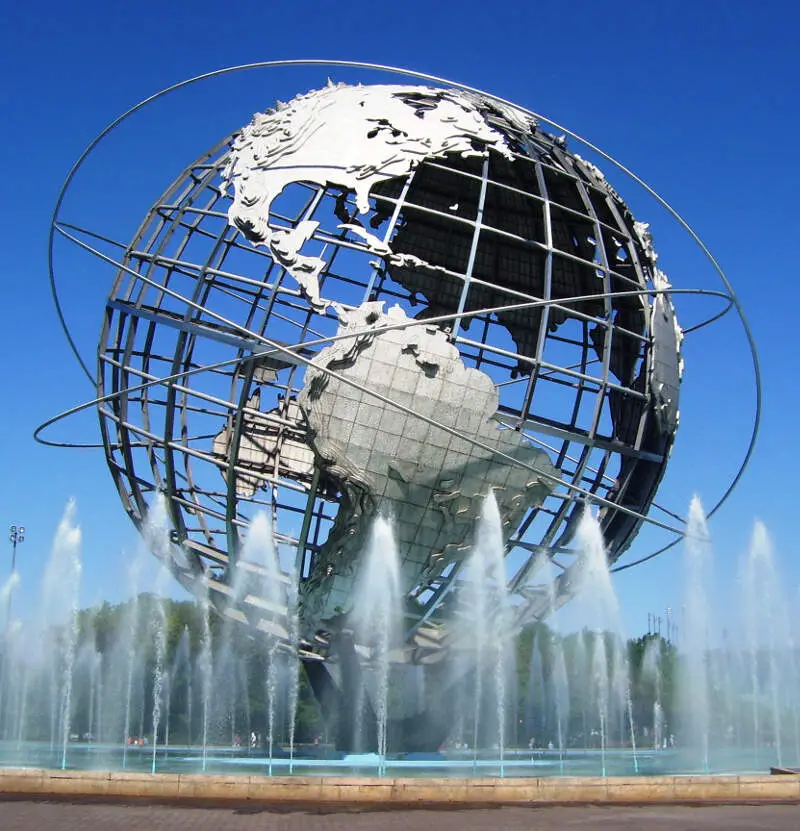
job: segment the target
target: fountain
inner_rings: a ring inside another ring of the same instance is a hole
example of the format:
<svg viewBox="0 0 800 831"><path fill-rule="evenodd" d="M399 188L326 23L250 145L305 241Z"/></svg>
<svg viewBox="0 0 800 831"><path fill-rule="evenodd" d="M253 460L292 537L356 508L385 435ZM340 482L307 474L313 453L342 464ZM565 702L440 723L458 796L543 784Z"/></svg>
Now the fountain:
<svg viewBox="0 0 800 831"><path fill-rule="evenodd" d="M163 567L157 585L157 591L155 597L155 613L152 620L152 640L155 646L155 663L153 673L152 698L152 749L151 772L155 773L156 769L159 728L161 719L162 707L162 697L164 693L166 653L166 636L167 622L164 604L163 589L168 573Z"/></svg>
<svg viewBox="0 0 800 831"><path fill-rule="evenodd" d="M601 776L607 776L606 752L608 735L609 681L608 674L609 668L605 644L605 638L602 632L597 634L593 641L592 662L592 674L591 679L595 702L595 709L599 727L598 733L600 742L601 758Z"/></svg>
<svg viewBox="0 0 800 831"><path fill-rule="evenodd" d="M7 716L10 708L7 702L12 691L8 679L10 674L2 665L7 661L13 666L15 657L4 653L0 658L0 737L8 731ZM6 626L11 627L11 612L13 597L19 585L20 579L19 573L15 568L0 588L0 609L6 609ZM15 638L12 642L11 650L16 647L18 642ZM10 639L11 632L7 633Z"/></svg>
<svg viewBox="0 0 800 831"><path fill-rule="evenodd" d="M202 741L202 771L205 772L207 768L208 732L210 711L213 667L210 621L211 612L208 596L208 585L206 580L200 596L201 628L201 640L197 668L200 679L202 714L202 729L201 733Z"/></svg>
<svg viewBox="0 0 800 831"><path fill-rule="evenodd" d="M643 683L652 688L652 745L654 750L662 750L665 744L664 727L664 712L662 702L662 674L661 670L662 650L662 643L660 639L652 638L647 641L643 658L641 673Z"/></svg>
<svg viewBox="0 0 800 831"><path fill-rule="evenodd" d="M583 555L581 571L579 575L580 588L576 601L584 610L594 627L593 648L591 663L590 683L593 687L601 748L601 775L607 775L606 755L612 724L618 728L612 734L619 736L618 742L624 745L626 736L630 744L633 773L639 773L639 761L637 752L630 685L630 669L626 652L626 643L618 599L612 582L602 530L598 519L587 506L583 511L576 533L578 549Z"/></svg>
<svg viewBox="0 0 800 831"><path fill-rule="evenodd" d="M232 620L214 620L205 594L192 606L171 600L166 570L159 573L153 594L140 593L142 554L133 560L127 579L133 597L118 607L103 606L78 614L79 534L70 504L58 529L42 591L41 627L14 624L4 643L1 684L5 705L0 730L0 764L125 768L133 770L199 770L283 773L445 771L450 775L554 775L756 770L800 762L798 657L775 554L764 526L757 524L739 574L744 603L734 604L723 622L710 613L713 591L709 535L698 499L691 506L685 557L687 575L681 646L652 633L639 641L625 639L597 518L586 510L576 528L576 545L583 558L577 607L585 612L589 628L572 633L541 624L521 634L523 646L515 649L497 504L491 495L483 506L472 547L458 579L463 589L449 613L456 660L450 668L397 665L403 608L400 557L391 521L377 517L369 537L349 622L361 671L355 692L363 717L360 752L341 754L325 741L309 690L305 666L269 633L269 618L262 639L249 640ZM295 578L282 573L269 515L259 514L240 547L235 592L265 599L253 614L283 608L291 642L298 643ZM451 701L452 741L437 754L392 753L388 728L424 708L442 689ZM150 522L152 547L165 539L157 501ZM237 738L263 731L263 749Z"/></svg>
<svg viewBox="0 0 800 831"><path fill-rule="evenodd" d="M729 647L717 643L708 611L702 509L693 503L688 529L688 590L681 657L659 642L651 655L624 634L607 566L629 549L644 521L681 533L677 514L655 514L655 495L667 467L678 427L684 353L673 298L697 293L727 301L753 343L738 300L714 259L725 290L670 288L646 223L637 222L610 179L530 111L419 73L405 73L415 86L347 82L370 67L339 62L343 78L271 108L186 166L129 236L66 216L67 192L103 132L71 170L53 215L51 242L74 242L112 266L96 355L96 391L103 449L126 510L160 557L198 602L193 619L176 621L167 591L142 595L135 577L131 599L107 621L90 609L78 619L77 577L65 618L36 632L6 626L0 682L0 737L50 764L74 762L156 768L159 745L174 769L283 770L302 772L341 761L359 731L364 744L377 747L378 773L413 765L408 753L390 753L389 726L411 724L405 736L425 745L426 765L454 772L595 772L594 735L598 736L602 773L688 766L670 740L700 745L692 769L724 764L719 748L728 727L757 766L800 749L797 656L791 631L785 631L763 539L754 540L743 631ZM579 585L597 615L586 633L554 632L549 621ZM341 700L336 741L328 743L312 668L322 669ZM650 712L643 717L633 682L658 650ZM520 704L529 735L558 746L558 759L519 750ZM267 755L238 753L238 731L263 726ZM469 736L469 754L439 744L451 715L437 697L455 710L460 745ZM187 738L202 746L169 753L179 699ZM279 569L274 530L298 564L291 578ZM81 751L72 738L78 715L97 738ZM402 711L406 665L414 665L413 713ZM650 721L658 754L644 751L642 719ZM516 649L521 623L537 627L536 638ZM683 707L672 700L675 675L686 679ZM50 245L53 296L61 249ZM757 407L753 435L734 485L749 460L759 420ZM722 315L695 317L687 334ZM612 158L588 144L593 162ZM546 561L552 580L535 574ZM151 753L137 749L151 735Z"/></svg>
<svg viewBox="0 0 800 831"><path fill-rule="evenodd" d="M377 740L377 771L379 776L386 774L387 732L389 705L390 650L398 645L400 639L401 597L400 569L396 542L390 521L379 515L373 525L354 602L353 621L356 641L368 650L367 671L363 673L365 693L368 683L372 689L371 699L376 718Z"/></svg>
<svg viewBox="0 0 800 831"><path fill-rule="evenodd" d="M280 568L278 553L275 545L272 521L265 511L258 511L251 522L240 555L240 559L234 579L234 598L247 594L249 583L253 582L253 594L264 599L265 603L276 607L287 603L288 597L287 587ZM273 772L274 751L276 744L276 706L279 689L278 679L279 673L279 640L268 632L264 634L268 645L267 671L265 681L267 705L267 773L271 776Z"/></svg>
<svg viewBox="0 0 800 831"><path fill-rule="evenodd" d="M183 692L186 702L186 743L191 745L192 699L190 648L190 635L188 626L184 626L175 650L170 670L166 675L165 736L165 756L170 743L170 719L175 691ZM180 684L182 680L185 687Z"/></svg>
<svg viewBox="0 0 800 831"><path fill-rule="evenodd" d="M708 772L710 768L709 745L710 716L708 655L710 651L709 630L711 616L708 592L712 577L712 558L709 533L704 511L699 499L695 496L691 501L685 542L686 588L685 617L683 627L685 638L686 668L683 678L682 707L685 719L683 740L686 745L696 747L702 772Z"/></svg>
<svg viewBox="0 0 800 831"><path fill-rule="evenodd" d="M144 528L144 538L150 550L154 552L162 564L156 584L151 622L151 639L155 647L152 690L152 709L151 720L152 742L151 772L155 773L157 760L158 736L162 710L162 698L164 692L166 669L166 651L167 623L164 600L164 595L169 577L167 566L169 554L169 536L166 503L163 495L159 493L151 510L148 515ZM144 736L144 728L143 723L140 727L139 735ZM144 715L144 695L141 707Z"/></svg>
<svg viewBox="0 0 800 831"><path fill-rule="evenodd" d="M569 685L564 654L563 645L560 639L555 639L553 646L553 666L551 676L552 697L555 703L555 710L559 756L559 770L563 775L564 767L565 739L570 719Z"/></svg>
<svg viewBox="0 0 800 831"><path fill-rule="evenodd" d="M137 589L138 585L139 567L141 561L138 557L133 563L130 572L130 584L133 588L132 600L125 611L123 624L120 632L120 636L124 644L124 648L121 653L125 655L124 713L124 723L122 737L123 748L122 755L122 766L124 770L127 766L128 749L131 741L131 710L135 673L137 661L137 640L139 624L139 595Z"/></svg>
<svg viewBox="0 0 800 831"><path fill-rule="evenodd" d="M506 588L505 557L501 518L494 493L491 489L484 501L472 548L464 570L464 587L461 592L455 624L460 642L461 660L455 669L456 679L468 673L474 678L471 743L472 747L473 771L477 769L481 739L496 751L500 775L504 775L506 734L506 682L509 658L508 641L513 635ZM493 725L487 728L482 722L488 718ZM490 683L484 688L484 675Z"/></svg>
<svg viewBox="0 0 800 831"><path fill-rule="evenodd" d="M546 708L545 680L544 675L542 651L542 639L545 633L539 632L532 639L527 688L527 693L525 711L525 724L532 751L536 741L536 737L543 738L545 730L544 723L544 716Z"/></svg>
<svg viewBox="0 0 800 831"><path fill-rule="evenodd" d="M79 593L81 568L80 559L81 531L75 524L76 504L71 500L68 504L57 530L52 550L52 554L45 573L43 602L48 627L62 626L59 648L55 653L54 675L57 679L59 700L58 718L61 753L60 766L65 770L67 763L67 752L71 731L72 711L73 674L78 634Z"/></svg>
<svg viewBox="0 0 800 831"><path fill-rule="evenodd" d="M289 743L289 774L293 772L295 752L295 745L296 727L299 696L299 680L300 668L297 656L299 648L299 631L297 583L298 577L296 573L292 575L288 598L289 626L291 653L287 658L288 664L287 672L289 680L288 685L288 721Z"/></svg>
<svg viewBox="0 0 800 831"><path fill-rule="evenodd" d="M787 623L789 619L788 610L783 599L775 567L771 541L763 524L756 522L743 570L743 579L745 618L745 642L747 646L750 669L750 690L752 701L754 745L758 759L758 748L763 743L762 730L766 732L766 739L774 749L778 767L783 765L784 747L782 726L785 721L793 726L797 743L797 698L791 708L783 706L786 695L795 679L792 671L796 663L796 657ZM766 716L762 728L761 712Z"/></svg>
<svg viewBox="0 0 800 831"><path fill-rule="evenodd" d="M275 745L275 703L277 692L277 672L276 651L274 645L269 650L266 681L267 717L267 748L268 752L267 763L267 774L272 777L273 771L273 757Z"/></svg>

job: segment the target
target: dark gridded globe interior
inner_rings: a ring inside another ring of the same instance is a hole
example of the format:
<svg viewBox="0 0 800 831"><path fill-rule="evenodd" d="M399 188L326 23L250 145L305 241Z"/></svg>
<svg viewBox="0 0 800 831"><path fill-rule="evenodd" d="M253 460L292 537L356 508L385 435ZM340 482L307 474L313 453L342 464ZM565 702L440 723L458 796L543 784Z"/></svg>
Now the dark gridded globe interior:
<svg viewBox="0 0 800 831"><path fill-rule="evenodd" d="M351 192L302 182L288 186L272 204L271 226L290 228L307 219L320 224L302 252L327 261L318 283L323 297L354 307L371 300L400 305L410 319L456 317L434 324L447 332L465 364L491 376L499 394L498 427L515 430L546 452L563 477L540 507L528 510L509 542L506 568L520 623L537 619L569 595L570 571L577 557L570 544L587 492L634 513L601 506L600 520L612 562L629 546L656 492L673 439L674 427L660 419L651 389L652 307L645 291L654 289L654 265L624 204L591 168L545 132L521 133L504 124L514 161L490 149L485 158L447 157L423 161L410 176L381 181L371 190L369 214L359 215ZM167 496L174 541L183 547L179 578L189 586L207 567L219 594L230 581L228 556L258 509L273 513L277 543L297 549L301 579L307 576L339 510L337 486L315 467L298 398L306 367L279 352L253 359L251 353L269 349L259 337L297 348L301 360L313 359L339 329L335 311L314 308L290 274L228 222L229 195L220 176L230 154L230 138L186 168L154 206L128 249L109 301L100 347L99 394L123 393L99 408L109 463L129 515L140 524L158 489ZM435 622L444 588L458 571L454 565L426 583L407 587L420 616ZM371 252L361 235L339 226L357 224L391 245L393 252L424 261L426 266L405 267ZM224 361L228 364L141 391L123 391L143 382ZM549 301L533 309L479 312L538 299ZM538 569L544 551L557 566L547 574Z"/></svg>

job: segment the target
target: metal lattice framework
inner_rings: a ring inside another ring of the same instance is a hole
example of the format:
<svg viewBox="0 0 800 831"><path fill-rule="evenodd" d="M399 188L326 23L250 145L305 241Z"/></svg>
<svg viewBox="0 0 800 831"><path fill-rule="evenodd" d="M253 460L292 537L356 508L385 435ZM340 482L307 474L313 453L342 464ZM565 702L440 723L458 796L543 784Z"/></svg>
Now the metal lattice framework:
<svg viewBox="0 0 800 831"><path fill-rule="evenodd" d="M371 227L396 252L432 265L432 270L379 259L363 236L346 228L357 214L352 192L302 181L287 187L274 204L269 225L290 230L309 220L319 223L308 248L326 260L319 290L350 309L372 300L401 305L410 320L383 329L427 325L445 331L464 364L490 376L500 397L496 420L547 453L558 472L543 503L527 511L508 542L507 560L517 625L541 618L571 595L578 556L570 542L581 510L588 501L598 505L610 561L617 561L646 520L679 535L681 527L647 517L675 437L681 344L670 297L683 292L717 295L742 314L728 284L723 291L672 289L656 266L648 235L595 167L567 150L563 141L540 129L522 130L482 93L484 111L505 132L513 149L513 161L491 152L480 159L426 159L407 177L385 181L370 191ZM195 592L202 582L218 609L286 639L286 606L252 598L230 604L240 534L260 508L272 513L277 542L297 549L297 573L307 581L336 521L340 494L315 461L306 418L297 403L306 370L322 349L342 339L334 312L314 306L268 250L254 246L228 221L229 196L221 179L236 135L228 137L184 169L154 205L128 245L61 220L56 209L53 229L118 269L102 327L96 382L103 446L125 509L140 526L157 491L166 497L176 551L169 561L179 580ZM409 636L418 649L434 648L446 597L458 579L459 561L444 559L409 587ZM479 446L481 440L422 414L406 412L407 418ZM328 374L398 413L404 406L329 369ZM325 632L303 644L307 654L325 654ZM558 571L554 583L542 567L548 560ZM759 404L753 434L742 468L750 456L758 424Z"/></svg>

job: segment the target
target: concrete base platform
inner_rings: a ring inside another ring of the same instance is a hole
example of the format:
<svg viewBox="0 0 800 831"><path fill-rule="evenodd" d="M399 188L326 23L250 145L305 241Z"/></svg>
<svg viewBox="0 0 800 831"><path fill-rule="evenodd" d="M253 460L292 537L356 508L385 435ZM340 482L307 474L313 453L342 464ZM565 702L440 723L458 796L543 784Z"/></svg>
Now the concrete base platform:
<svg viewBox="0 0 800 831"><path fill-rule="evenodd" d="M299 777L225 776L221 775L44 770L40 769L0 769L0 798L86 799L104 801L133 800L194 804L202 803L327 804L398 807L419 805L464 806L603 804L674 804L779 802L800 804L800 776L738 776L732 775L651 777L478 779Z"/></svg>

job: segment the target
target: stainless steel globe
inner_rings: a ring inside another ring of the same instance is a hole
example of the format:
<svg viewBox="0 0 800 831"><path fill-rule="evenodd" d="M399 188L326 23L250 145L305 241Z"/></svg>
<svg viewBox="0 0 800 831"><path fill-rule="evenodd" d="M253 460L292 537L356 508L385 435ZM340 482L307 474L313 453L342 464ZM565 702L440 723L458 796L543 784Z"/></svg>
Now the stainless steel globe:
<svg viewBox="0 0 800 831"><path fill-rule="evenodd" d="M578 555L570 542L586 501L598 505L610 562L630 546L657 491L678 426L681 334L647 226L638 222L600 172L523 112L476 93L422 86L329 86L267 111L186 167L153 206L123 254L106 309L98 355L99 413L108 463L128 514L140 525L157 491L165 496L175 549L169 560L178 578L191 589L207 584L214 606L288 641L288 592L278 602L231 591L237 569L260 569L240 558L240 535L260 508L272 516L277 544L296 552L302 652L322 658L349 611L365 533L378 511L392 513L401 553L410 661L432 660L441 649L447 598L453 595L483 497L493 488L502 512L516 625L539 619L570 596ZM554 584L543 565L550 559L559 569Z"/></svg>

